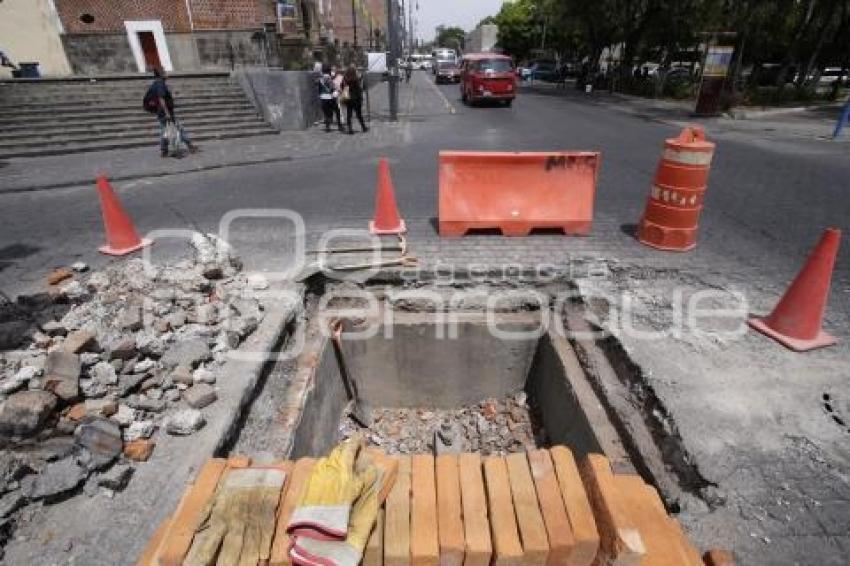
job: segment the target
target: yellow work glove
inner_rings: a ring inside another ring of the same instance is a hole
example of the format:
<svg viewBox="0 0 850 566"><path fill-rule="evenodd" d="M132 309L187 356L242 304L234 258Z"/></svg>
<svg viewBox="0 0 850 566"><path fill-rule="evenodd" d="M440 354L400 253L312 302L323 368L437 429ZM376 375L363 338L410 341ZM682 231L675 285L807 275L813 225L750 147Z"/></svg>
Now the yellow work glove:
<svg viewBox="0 0 850 566"><path fill-rule="evenodd" d="M362 493L353 505L348 526L348 535L344 541L319 540L306 536L295 536L290 551L290 557L294 563L304 566L357 566L360 562L369 538L377 520L384 484L389 479L387 473L376 465L364 450L359 456L357 462L358 477L363 487Z"/></svg>
<svg viewBox="0 0 850 566"><path fill-rule="evenodd" d="M355 470L355 462L364 445L363 438L354 437L337 446L328 457L318 461L311 474L300 502L294 511L287 526L287 532L293 536L308 536L312 538L330 540L344 540L347 535L351 506L361 493L363 485Z"/></svg>
<svg viewBox="0 0 850 566"><path fill-rule="evenodd" d="M259 560L268 558L275 527L276 512L285 478L284 471L271 469L235 469L229 471L208 508L204 519L196 531L191 547L183 566L234 565L256 566Z"/></svg>

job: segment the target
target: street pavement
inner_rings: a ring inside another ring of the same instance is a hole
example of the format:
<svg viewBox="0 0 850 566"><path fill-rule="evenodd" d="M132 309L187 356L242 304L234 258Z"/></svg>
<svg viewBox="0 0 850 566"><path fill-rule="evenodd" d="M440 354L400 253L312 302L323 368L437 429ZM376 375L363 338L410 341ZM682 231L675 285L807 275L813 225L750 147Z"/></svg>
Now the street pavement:
<svg viewBox="0 0 850 566"><path fill-rule="evenodd" d="M719 119L703 121L710 139L718 143L697 249L687 254L666 254L643 247L633 239L634 228L645 205L664 138L675 136L691 119L685 110L605 95L543 89L525 89L513 107L467 107L461 104L457 85L435 87L426 73L417 73L411 85L402 85L402 119L397 125L386 121L386 100L380 89L374 92L372 132L362 135L325 134L322 130L208 145L198 160L159 164L155 139L149 151L114 152L0 164L0 289L11 295L39 289L51 268L81 260L97 267L114 260L97 254L103 236L94 184L78 182L100 171L122 180L114 184L140 231L195 229L217 232L223 215L237 209L288 209L303 216L312 246L326 229L364 229L373 211L378 157L389 158L400 208L409 226L412 250L426 267L544 263L563 266L578 258L597 258L612 271L608 280L582 282L582 288L647 295L656 312L670 308L669 294L681 287L688 293L705 288L746 294L755 313L769 312L827 226L850 229L848 144L821 139L813 122L790 129ZM850 331L850 244L839 255L825 326L843 342L839 347L804 355L792 354L753 332L733 343L702 336L651 343L622 340L677 424L680 437L704 477L715 484L726 504L713 509L695 503L684 508L681 519L702 544L732 547L744 564L843 563L850 548L850 459L846 434L823 410L823 393L850 403L847 384ZM593 235L582 239L544 234L516 240L484 235L443 241L434 232L437 213L437 152L441 150L591 150L603 152ZM283 272L293 267L294 241L290 224L272 219L240 220L228 238L252 270ZM154 258L168 258L177 248L167 239L156 241Z"/></svg>

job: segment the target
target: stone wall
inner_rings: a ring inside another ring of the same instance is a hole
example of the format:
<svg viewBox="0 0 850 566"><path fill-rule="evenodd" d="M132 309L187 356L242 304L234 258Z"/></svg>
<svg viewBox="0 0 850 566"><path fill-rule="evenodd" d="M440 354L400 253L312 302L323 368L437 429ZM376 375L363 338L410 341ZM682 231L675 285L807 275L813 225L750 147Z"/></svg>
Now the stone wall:
<svg viewBox="0 0 850 566"><path fill-rule="evenodd" d="M310 71L285 71L269 69L240 69L235 72L235 76L249 97L263 115L265 120L278 130L300 130L309 128L320 115L314 77Z"/></svg>
<svg viewBox="0 0 850 566"><path fill-rule="evenodd" d="M78 75L87 75L111 73L137 73L137 67L126 34L118 35L67 34L62 36L64 46L73 74Z"/></svg>

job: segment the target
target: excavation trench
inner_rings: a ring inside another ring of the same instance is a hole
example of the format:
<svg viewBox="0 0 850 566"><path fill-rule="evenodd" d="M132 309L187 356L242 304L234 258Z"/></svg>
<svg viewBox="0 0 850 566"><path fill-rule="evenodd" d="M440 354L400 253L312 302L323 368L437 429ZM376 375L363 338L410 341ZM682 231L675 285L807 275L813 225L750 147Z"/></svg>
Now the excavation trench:
<svg viewBox="0 0 850 566"><path fill-rule="evenodd" d="M360 432L369 443L391 454L471 452L496 455L564 444L579 457L589 453L604 453L618 473L637 473L659 488L673 509L684 490L700 497L706 484L690 461L671 420L660 426L654 420L664 406L632 399L635 383L623 380L623 353L604 344L572 342L564 332L540 323L545 313L522 307L504 312L426 312L406 305L404 310L393 309L382 299L380 312L373 317L343 318L338 350L334 345L329 317L318 310L319 294L308 300L296 355L271 365L226 452L273 459L324 456L338 441ZM368 414L366 426L352 417L352 400L343 375L353 382L363 411ZM634 379L643 382L645 376L634 370Z"/></svg>

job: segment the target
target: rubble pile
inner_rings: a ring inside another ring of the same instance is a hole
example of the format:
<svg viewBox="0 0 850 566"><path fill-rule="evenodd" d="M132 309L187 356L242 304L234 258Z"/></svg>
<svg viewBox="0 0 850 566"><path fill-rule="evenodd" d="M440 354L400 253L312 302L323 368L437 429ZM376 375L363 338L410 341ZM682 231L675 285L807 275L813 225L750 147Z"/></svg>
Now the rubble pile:
<svg viewBox="0 0 850 566"><path fill-rule="evenodd" d="M546 444L544 430L536 423L525 392L521 392L503 399L487 399L475 405L446 410L415 408L376 408L371 411L372 422L365 434L369 443L390 454L443 453L478 452L484 455L501 455L535 449ZM341 440L363 430L347 413L340 423L339 431Z"/></svg>
<svg viewBox="0 0 850 566"><path fill-rule="evenodd" d="M37 298L19 298L17 305L5 305L0 321L0 528L14 511L28 502L59 499L82 486L89 496L104 491L110 495L125 488L133 473L133 462L148 460L155 448L156 434L191 435L205 426L204 409L217 401L216 384L229 353L255 331L265 315L256 292L268 285L265 281L250 280L240 273L241 265L222 241L197 233L193 239L194 257L171 266L153 267L139 259L114 264L103 271L86 274L87 266L80 264L50 274L51 292ZM25 308L28 300L41 303L37 316Z"/></svg>

